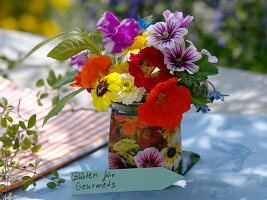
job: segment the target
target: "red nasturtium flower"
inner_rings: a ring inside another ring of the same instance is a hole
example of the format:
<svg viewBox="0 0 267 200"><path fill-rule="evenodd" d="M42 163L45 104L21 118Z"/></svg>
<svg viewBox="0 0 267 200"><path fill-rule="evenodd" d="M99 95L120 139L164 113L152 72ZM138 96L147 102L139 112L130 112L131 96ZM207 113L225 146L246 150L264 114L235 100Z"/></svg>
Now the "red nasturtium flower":
<svg viewBox="0 0 267 200"><path fill-rule="evenodd" d="M143 129L146 125L145 123L139 120L137 116L129 116L119 115L115 114L114 117L115 118L117 122L124 122L122 126L122 134L126 136L132 137L133 136L137 133L137 128Z"/></svg>
<svg viewBox="0 0 267 200"><path fill-rule="evenodd" d="M178 77L168 79L168 81L159 83L151 91L147 97L145 103L140 105L137 109L139 116L140 120L145 122L151 126L160 126L165 128L170 129L174 128L180 124L182 118L182 114L190 109L191 101L191 96L190 92L186 87L182 86L177 86Z"/></svg>
<svg viewBox="0 0 267 200"><path fill-rule="evenodd" d="M168 78L173 77L173 76L169 71L164 63L164 56L162 52L153 47L147 47L143 49L137 54L131 54L129 66L129 73L133 76L135 77L134 82L137 87L142 87L146 88L148 92L154 88L157 83L162 82L168 80Z"/></svg>
<svg viewBox="0 0 267 200"><path fill-rule="evenodd" d="M79 72L77 76L75 76L76 83L71 84L71 86L75 87L94 88L96 81L106 75L107 75L107 71L110 66L112 65L112 61L110 57L105 55L100 55L102 56L94 56L90 57L86 63L85 63L81 72Z"/></svg>

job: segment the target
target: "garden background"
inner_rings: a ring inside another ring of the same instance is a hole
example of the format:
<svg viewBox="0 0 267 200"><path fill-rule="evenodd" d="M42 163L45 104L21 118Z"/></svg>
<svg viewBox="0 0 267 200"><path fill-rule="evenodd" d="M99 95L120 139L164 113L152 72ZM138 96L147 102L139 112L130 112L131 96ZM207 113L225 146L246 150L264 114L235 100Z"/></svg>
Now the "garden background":
<svg viewBox="0 0 267 200"><path fill-rule="evenodd" d="M213 54L218 56L220 65L235 68L239 68L252 71L267 73L267 61L265 57L267 54L267 3L263 0L145 0L75 0L0 0L0 5L1 9L0 16L0 28L18 30L36 33L51 36L63 31L75 29L77 27L93 31L95 23L104 12L108 10L115 12L120 18L129 17L144 17L153 13L156 22L162 18L161 13L166 9L183 11L187 15L189 14L194 16L194 20L190 28L192 31L189 39L193 41L197 46L212 50Z"/></svg>

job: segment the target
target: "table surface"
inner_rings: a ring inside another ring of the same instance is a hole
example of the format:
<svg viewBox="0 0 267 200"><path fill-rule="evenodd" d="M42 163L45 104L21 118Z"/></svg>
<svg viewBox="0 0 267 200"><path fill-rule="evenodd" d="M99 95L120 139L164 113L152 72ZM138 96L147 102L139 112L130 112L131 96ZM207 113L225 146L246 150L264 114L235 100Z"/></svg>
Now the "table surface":
<svg viewBox="0 0 267 200"><path fill-rule="evenodd" d="M80 200L84 199L97 200L149 200L147 199L159 200L167 198L170 200L239 200L267 200L267 159L266 155L267 143L267 115L249 115L227 114L185 114L182 124L182 138L183 149L198 152L201 156L201 160L184 176L187 183L185 188L174 186L169 187L161 191L131 192L81 195L72 195L71 190L71 186L69 173L73 171L90 170L99 170L107 168L107 147L103 148L74 162L59 169L59 174L66 179L66 182L58 188L53 190L46 187L47 180L43 179L38 179L36 188L29 188L26 192L19 189L12 190L17 199L29 200L38 199L62 199L66 200L75 199Z"/></svg>

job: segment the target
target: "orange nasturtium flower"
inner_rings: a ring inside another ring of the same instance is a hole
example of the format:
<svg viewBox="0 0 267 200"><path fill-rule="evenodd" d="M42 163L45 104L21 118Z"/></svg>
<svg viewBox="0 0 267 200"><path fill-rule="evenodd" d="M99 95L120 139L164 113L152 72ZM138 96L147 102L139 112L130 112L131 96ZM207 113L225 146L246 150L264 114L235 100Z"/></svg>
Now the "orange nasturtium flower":
<svg viewBox="0 0 267 200"><path fill-rule="evenodd" d="M115 114L114 117L115 118L117 122L124 122L124 124L122 126L122 133L123 135L131 137L135 135L137 131L137 127L138 128L142 129L147 126L144 122L140 121L137 116L128 116Z"/></svg>
<svg viewBox="0 0 267 200"><path fill-rule="evenodd" d="M71 86L75 87L94 88L95 85L97 81L98 80L107 75L107 72L109 68L112 64L112 61L110 57L105 55L100 55L102 56L91 56L86 63L85 63L81 72L79 72L77 76L75 76L76 83L71 84Z"/></svg>
<svg viewBox="0 0 267 200"><path fill-rule="evenodd" d="M178 80L176 77L169 79L165 82L158 83L151 91L147 97L146 102L140 105L137 109L140 120L146 123L151 126L158 126L163 127L167 129L171 129L174 128L180 124L182 118L182 114L190 109L191 101L191 94L189 90L185 87L176 85Z"/></svg>

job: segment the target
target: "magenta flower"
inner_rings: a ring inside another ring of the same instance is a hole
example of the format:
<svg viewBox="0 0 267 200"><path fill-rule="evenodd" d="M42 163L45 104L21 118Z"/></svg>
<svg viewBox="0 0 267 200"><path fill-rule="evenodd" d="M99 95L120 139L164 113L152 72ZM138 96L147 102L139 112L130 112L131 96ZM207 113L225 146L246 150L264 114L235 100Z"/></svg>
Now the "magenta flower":
<svg viewBox="0 0 267 200"><path fill-rule="evenodd" d="M199 70L199 66L195 65L193 62L198 60L202 58L202 56L200 52L198 52L194 45L191 42L191 44L186 50L185 48L185 44L184 40L180 40L176 45L175 47L171 49L167 49L163 52L164 54L164 62L167 66L168 69L176 71L186 71L191 74L195 73Z"/></svg>
<svg viewBox="0 0 267 200"><path fill-rule="evenodd" d="M180 22L177 20L167 20L165 24L165 22L159 22L153 25L150 25L147 30L152 35L150 35L146 38L148 41L148 46L155 46L162 50L165 48L171 48L175 47L177 42L185 35L187 34L188 30L184 28L180 28Z"/></svg>
<svg viewBox="0 0 267 200"><path fill-rule="evenodd" d="M70 58L70 62L72 66L75 69L79 69L77 70L81 71L83 66L86 62L88 59L88 54L87 52L83 52L83 53L78 54Z"/></svg>
<svg viewBox="0 0 267 200"><path fill-rule="evenodd" d="M183 14L182 12L178 12L178 11L174 13L173 13L168 10L167 10L163 12L163 15L166 21L169 20L178 20L180 23L179 27L182 28L186 26L193 20L193 16L188 15L184 19Z"/></svg>
<svg viewBox="0 0 267 200"><path fill-rule="evenodd" d="M119 157L117 154L113 153L109 153L108 156L108 161L109 169L118 169L127 168L127 166L126 161Z"/></svg>
<svg viewBox="0 0 267 200"><path fill-rule="evenodd" d="M102 32L103 37L104 37L102 42L105 49L111 53L120 53L128 46L132 45L134 41L134 39L138 34L140 29L138 24L135 19L131 18L124 19L121 23L112 12L106 12L102 18L101 17L97 23L97 24L96 28L100 31Z"/></svg>
<svg viewBox="0 0 267 200"><path fill-rule="evenodd" d="M151 148L147 148L143 151L138 152L136 156L134 158L136 164L138 168L142 168L157 167L161 167L164 165L165 159L164 161L164 156L163 154L159 152L159 150L153 147L149 147Z"/></svg>
<svg viewBox="0 0 267 200"><path fill-rule="evenodd" d="M116 15L111 12L105 12L103 16L99 19L96 26L99 31L101 31L103 36L108 35L113 33L116 27L120 25L120 21L118 20Z"/></svg>

